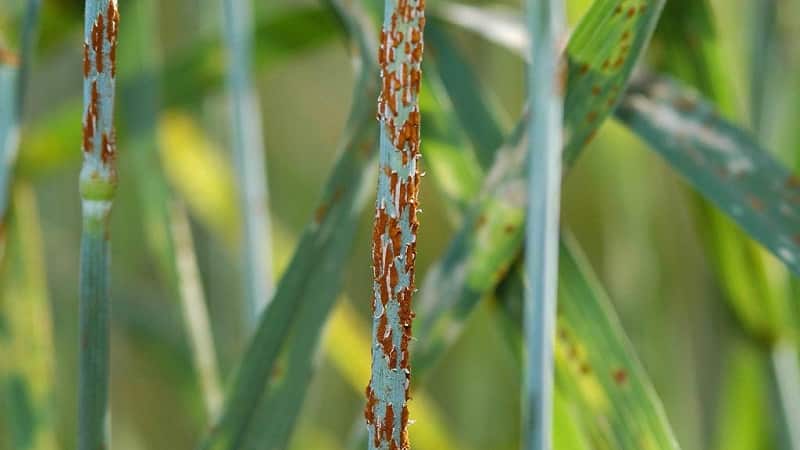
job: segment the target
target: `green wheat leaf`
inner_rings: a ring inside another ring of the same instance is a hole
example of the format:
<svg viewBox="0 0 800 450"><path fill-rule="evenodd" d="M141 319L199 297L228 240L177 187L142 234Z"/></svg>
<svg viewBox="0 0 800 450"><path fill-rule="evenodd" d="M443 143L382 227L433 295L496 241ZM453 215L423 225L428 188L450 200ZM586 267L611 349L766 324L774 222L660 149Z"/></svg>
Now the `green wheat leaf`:
<svg viewBox="0 0 800 450"><path fill-rule="evenodd" d="M714 108L695 92L665 78L654 77L641 79L631 89L616 114L618 118L649 144L658 153L699 192L737 222L748 234L761 243L781 260L796 274L800 274L800 213L797 206L800 202L800 179L784 167L758 145L751 136L715 113Z"/></svg>

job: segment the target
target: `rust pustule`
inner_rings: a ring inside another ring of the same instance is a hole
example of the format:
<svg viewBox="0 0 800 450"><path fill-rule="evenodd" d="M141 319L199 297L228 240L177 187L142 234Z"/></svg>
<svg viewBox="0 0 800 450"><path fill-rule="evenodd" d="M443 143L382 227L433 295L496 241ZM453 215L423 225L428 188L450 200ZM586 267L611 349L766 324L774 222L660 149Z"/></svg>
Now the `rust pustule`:
<svg viewBox="0 0 800 450"><path fill-rule="evenodd" d="M87 78L89 75L91 67L91 64L89 52L89 46L86 42L83 45L83 72L84 78Z"/></svg>
<svg viewBox="0 0 800 450"><path fill-rule="evenodd" d="M103 50L104 32L105 30L103 13L97 15L97 17L92 27L91 36L91 43L95 58L96 71L99 73L103 72L104 65L103 58Z"/></svg>
<svg viewBox="0 0 800 450"><path fill-rule="evenodd" d="M116 77L116 53L118 38L119 15L116 2L114 1L110 1L107 10L107 28L106 32L109 45L109 59L111 66L111 76Z"/></svg>
<svg viewBox="0 0 800 450"><path fill-rule="evenodd" d="M17 54L1 46L0 47L0 65L3 65L15 67L19 66L19 58Z"/></svg>
<svg viewBox="0 0 800 450"><path fill-rule="evenodd" d="M626 384L627 383L628 375L627 371L623 368L619 368L614 371L612 375L613 379L616 384L621 386Z"/></svg>

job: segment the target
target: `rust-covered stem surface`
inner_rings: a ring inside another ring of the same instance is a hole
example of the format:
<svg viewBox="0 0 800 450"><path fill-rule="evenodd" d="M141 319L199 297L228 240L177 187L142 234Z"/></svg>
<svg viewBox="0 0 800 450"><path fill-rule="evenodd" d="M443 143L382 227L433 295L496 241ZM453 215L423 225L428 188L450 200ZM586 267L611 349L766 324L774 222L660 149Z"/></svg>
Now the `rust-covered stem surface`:
<svg viewBox="0 0 800 450"><path fill-rule="evenodd" d="M414 268L416 253L420 144L420 115L418 101L421 77L420 65L423 51L424 0L387 0L379 52L382 87L378 104L378 117L380 124L379 173L372 249L373 269L373 322L371 379L366 391L367 399L365 415L369 433L368 449L373 450L409 449L407 405L410 381L410 370L408 345L411 339L412 297L414 290Z"/></svg>
<svg viewBox="0 0 800 450"><path fill-rule="evenodd" d="M83 119L83 164L80 175L80 192L82 203L83 227L81 247L79 324L80 330L78 413L78 450L93 450L108 449L109 423L108 401L109 369L109 311L110 307L108 223L117 183L115 137L113 123L116 62L119 17L116 0L86 0L83 50L84 100Z"/></svg>

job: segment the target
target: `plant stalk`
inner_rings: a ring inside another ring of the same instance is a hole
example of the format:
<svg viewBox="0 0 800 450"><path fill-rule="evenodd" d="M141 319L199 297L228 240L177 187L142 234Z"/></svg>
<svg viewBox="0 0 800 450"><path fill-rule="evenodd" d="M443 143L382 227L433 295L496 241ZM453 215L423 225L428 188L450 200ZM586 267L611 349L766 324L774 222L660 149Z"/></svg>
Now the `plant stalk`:
<svg viewBox="0 0 800 450"><path fill-rule="evenodd" d="M409 449L407 430L410 375L408 344L411 339L412 304L416 250L420 146L420 114L418 100L421 78L420 66L423 52L424 0L387 0L385 4L384 21L378 60L381 69L382 89L378 104L378 116L380 123L379 172L372 248L373 268L373 290L372 371L367 393L365 416L369 433L368 449L372 450Z"/></svg>
<svg viewBox="0 0 800 450"><path fill-rule="evenodd" d="M80 176L80 193L82 202L83 228L81 245L79 325L80 329L78 407L78 450L108 449L110 424L108 403L109 371L109 312L110 308L109 269L110 256L109 221L117 183L115 137L113 121L116 69L116 53L119 17L116 0L87 0L85 10L84 47L84 62L83 163Z"/></svg>
<svg viewBox="0 0 800 450"><path fill-rule="evenodd" d="M224 0L223 23L229 56L227 78L227 87L230 100L232 144L237 166L243 231L243 244L245 277L246 323L250 331L256 325L263 310L271 300L273 291L269 207L261 116L256 89L250 77L253 29L252 16L249 0Z"/></svg>
<svg viewBox="0 0 800 450"><path fill-rule="evenodd" d="M532 63L529 67L529 92L531 111L528 120L529 137L528 146L528 183L525 260L527 280L524 319L526 354L523 401L523 448L530 450L548 450L552 448L554 346L558 275L558 251L562 142L562 127L566 66L559 66L559 41L566 37L564 7L561 0L528 0L528 24L532 42Z"/></svg>

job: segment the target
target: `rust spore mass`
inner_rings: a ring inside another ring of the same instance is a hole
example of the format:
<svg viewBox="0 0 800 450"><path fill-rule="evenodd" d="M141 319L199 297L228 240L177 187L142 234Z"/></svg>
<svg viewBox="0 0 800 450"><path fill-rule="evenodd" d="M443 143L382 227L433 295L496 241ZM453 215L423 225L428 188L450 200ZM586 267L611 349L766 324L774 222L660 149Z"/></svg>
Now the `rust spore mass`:
<svg viewBox="0 0 800 450"><path fill-rule="evenodd" d="M620 368L616 370L615 370L612 375L615 383L620 386L625 384L627 383L628 375L627 371L624 369Z"/></svg>

